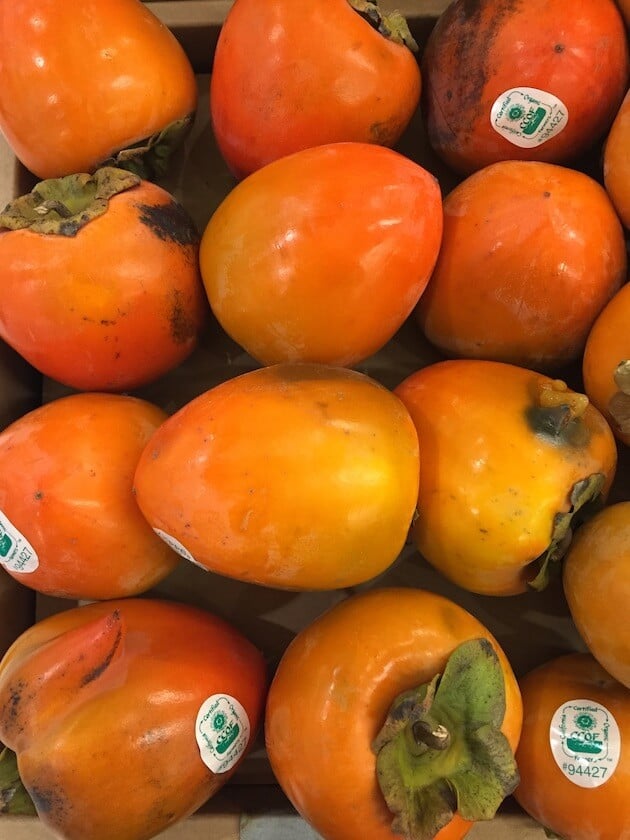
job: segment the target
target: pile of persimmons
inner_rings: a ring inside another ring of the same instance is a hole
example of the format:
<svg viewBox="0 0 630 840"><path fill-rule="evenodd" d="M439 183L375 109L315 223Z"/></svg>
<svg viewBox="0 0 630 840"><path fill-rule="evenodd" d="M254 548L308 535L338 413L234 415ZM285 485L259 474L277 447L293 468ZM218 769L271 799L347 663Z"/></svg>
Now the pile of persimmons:
<svg viewBox="0 0 630 840"><path fill-rule="evenodd" d="M630 226L630 6L626 0L451 0L436 21L385 10L376 0L234 0L219 31L203 108L197 72L176 36L139 0L22 0L0 8L0 130L34 185L0 212L0 338L59 392L0 431L0 571L41 594L66 599L68 608L38 622L15 641L0 662L0 813L34 813L63 840L148 840L196 811L231 778L261 733L273 774L293 806L324 840L460 840L477 821L491 820L510 795L545 830L566 840L623 840L630 835L630 481L624 473L630 439L630 296L627 237ZM461 593L508 599L558 581L580 645L522 675L476 612L429 588L387 585L386 573L410 547L418 567L431 567ZM339 592L339 599L299 631L272 669L263 650L224 616L151 592L185 561L242 584L294 592ZM142 389L185 372L223 335L252 365L173 406L147 400ZM198 225L187 190L177 196L165 186L192 136L214 144L224 169L200 168L199 185L224 178L225 194ZM404 336L405 375L387 367L388 349Z"/></svg>

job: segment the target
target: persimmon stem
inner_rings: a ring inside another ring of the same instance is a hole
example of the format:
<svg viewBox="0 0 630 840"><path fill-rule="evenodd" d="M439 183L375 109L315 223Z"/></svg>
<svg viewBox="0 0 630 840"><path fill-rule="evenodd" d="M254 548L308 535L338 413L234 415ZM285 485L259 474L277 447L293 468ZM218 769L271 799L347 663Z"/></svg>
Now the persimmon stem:
<svg viewBox="0 0 630 840"><path fill-rule="evenodd" d="M589 403L589 399L586 395L574 392L569 390L567 385L561 380L549 380L540 383L538 397L538 403L541 408L566 408L563 424L564 425L572 420L582 417Z"/></svg>
<svg viewBox="0 0 630 840"><path fill-rule="evenodd" d="M347 0L350 6L374 28L382 35L395 43L408 47L413 52L418 52L419 48L409 29L407 22L403 15L397 11L393 11L386 14L381 11L378 0Z"/></svg>
<svg viewBox="0 0 630 840"><path fill-rule="evenodd" d="M447 728L441 724L430 725L425 719L414 723L412 727L413 736L418 745L422 745L431 750L445 750L450 746L451 736Z"/></svg>

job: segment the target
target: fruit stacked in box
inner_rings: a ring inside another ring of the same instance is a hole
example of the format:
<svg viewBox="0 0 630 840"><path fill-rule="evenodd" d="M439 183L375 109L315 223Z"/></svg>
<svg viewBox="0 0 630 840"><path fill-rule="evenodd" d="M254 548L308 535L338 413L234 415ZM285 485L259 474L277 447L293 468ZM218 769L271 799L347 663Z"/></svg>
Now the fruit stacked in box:
<svg viewBox="0 0 630 840"><path fill-rule="evenodd" d="M38 182L0 213L0 338L44 376L66 390L0 431L0 566L22 585L69 605L19 636L0 663L0 813L37 813L54 835L67 840L148 840L201 807L234 775L260 733L276 780L298 811L325 840L455 840L496 814L510 795L543 828L566 840L621 840L630 836L630 487L622 465L630 439L630 302L626 239L630 221L630 130L628 4L604 0L453 1L419 39L403 16L370 0L235 0L221 28L202 113L193 67L175 36L138 0L69 4L24 0L0 9L0 127L13 153ZM228 618L181 600L156 598L152 589L190 561L212 576L273 591L338 593L335 602L306 623L275 663ZM487 607L544 591L554 582L581 644L521 674L511 660L509 626L501 640L487 628ZM187 192L177 198L165 187L195 124L210 125L229 187L200 227L190 215ZM252 365L166 410L141 390L185 370L219 334L228 338ZM403 551L410 553L420 581L430 568L452 586L453 598L422 585L387 585ZM402 335L407 369L400 377L373 362ZM427 148L413 147L420 125Z"/></svg>

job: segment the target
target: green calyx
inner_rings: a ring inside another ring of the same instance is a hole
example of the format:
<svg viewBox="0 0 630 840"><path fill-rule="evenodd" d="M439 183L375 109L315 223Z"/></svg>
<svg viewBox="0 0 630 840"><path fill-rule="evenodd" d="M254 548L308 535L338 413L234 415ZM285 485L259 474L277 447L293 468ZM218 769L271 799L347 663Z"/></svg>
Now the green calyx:
<svg viewBox="0 0 630 840"><path fill-rule="evenodd" d="M616 368L614 374L614 380L618 390L612 397L609 402L608 409L618 431L625 435L630 434L630 360L623 360Z"/></svg>
<svg viewBox="0 0 630 840"><path fill-rule="evenodd" d="M92 174L82 173L42 181L35 186L31 192L10 202L0 214L0 229L16 230L27 229L37 233L53 235L73 236L92 220L106 212L110 198L119 193L137 186L141 179L132 173L111 167L104 167Z"/></svg>
<svg viewBox="0 0 630 840"><path fill-rule="evenodd" d="M438 675L429 683L402 694L394 701L384 725L373 743L379 786L389 809L393 813L392 831L409 840L431 840L457 813L466 820L492 820L501 802L517 787L519 779L515 759L507 738L501 731L506 705L503 671L495 650L487 639L473 639L458 646L450 656L442 675Z"/></svg>
<svg viewBox="0 0 630 840"><path fill-rule="evenodd" d="M555 514L551 541L546 551L534 561L534 566L538 567L538 572L533 579L529 581L529 586L538 591L544 590L548 585L555 571L560 569L561 562L570 545L576 526L587 519L602 505L602 492L605 482L605 476L601 473L595 473L577 482L573 487L569 496L570 506L569 511Z"/></svg>
<svg viewBox="0 0 630 840"><path fill-rule="evenodd" d="M119 150L101 164L101 166L112 166L132 172L144 179L153 181L163 177L168 173L170 160L175 150L180 146L192 127L194 119L194 112L180 119L173 121L163 129L140 141L124 149Z"/></svg>
<svg viewBox="0 0 630 840"><path fill-rule="evenodd" d="M407 22L403 15L395 10L385 15L380 9L378 0L347 0L351 7L382 35L395 43L408 47L412 52L418 52L419 48L409 29Z"/></svg>
<svg viewBox="0 0 630 840"><path fill-rule="evenodd" d="M15 753L5 747L0 749L0 814L35 816L36 810L32 801L21 781L17 765L17 759Z"/></svg>

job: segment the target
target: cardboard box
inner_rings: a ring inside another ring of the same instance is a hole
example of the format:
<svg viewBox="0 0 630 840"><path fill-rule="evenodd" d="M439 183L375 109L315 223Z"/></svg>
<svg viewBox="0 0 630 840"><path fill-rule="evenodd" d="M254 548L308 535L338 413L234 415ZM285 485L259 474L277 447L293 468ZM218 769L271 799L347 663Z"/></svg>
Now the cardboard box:
<svg viewBox="0 0 630 840"><path fill-rule="evenodd" d="M359 589L383 585L411 586L440 592L465 607L487 625L506 651L518 676L543 661L568 651L585 649L570 619L559 580L542 594L532 593L504 599L470 595L445 581L409 548L386 574ZM231 4L228 0L164 0L146 4L175 31L199 75L200 100L196 123L168 178L161 183L184 203L201 232L216 207L235 183L221 158L212 137L208 108L208 84L213 52L222 21ZM332 604L347 596L351 590L295 594L256 587L206 573L191 564L184 563L149 595L181 600L207 608L228 619L264 651L272 668L295 633ZM257 747L230 783L196 815L160 835L165 840L311 840L317 837L294 812L274 782L260 738ZM218 330L208 332L199 350L177 370L135 393L172 411L214 384L257 366L253 360ZM0 428L42 402L67 394L70 390L43 378L0 342ZM439 355L424 343L414 326L406 325L384 350L358 367L391 388L419 367L439 359ZM37 596L0 574L0 654L33 621L52 612L74 606L71 602ZM470 840L543 840L545 831L522 813L512 799L506 802L493 822L476 825L469 834ZM446 193L458 180L431 152L418 114L396 148L437 174ZM0 137L0 202L29 191L36 180L16 160ZM395 4L406 16L421 46L448 0L409 0ZM52 836L36 819L1 817L0 840L51 840ZM625 497L617 482L610 501ZM627 472L628 456L620 467L620 475Z"/></svg>

